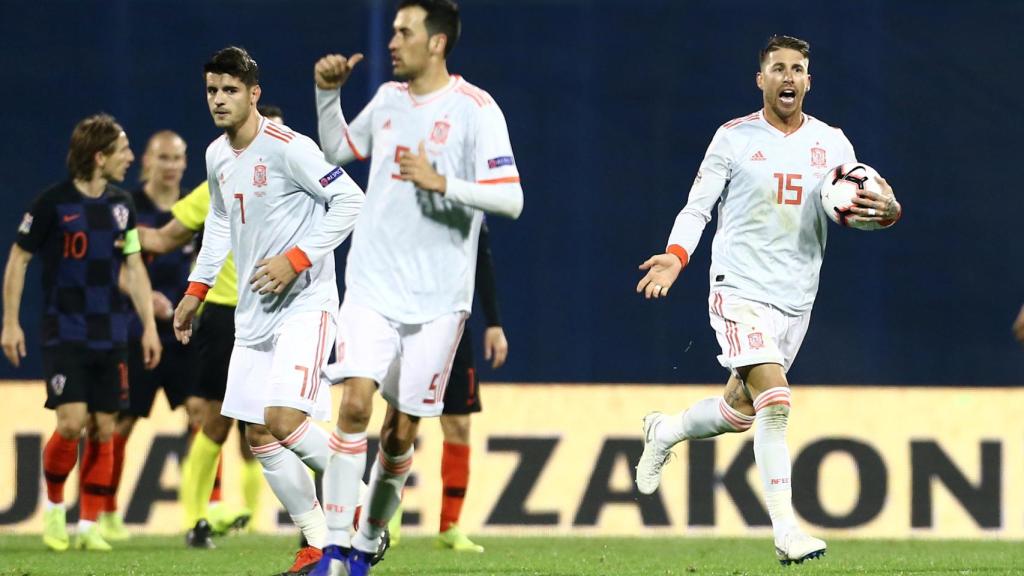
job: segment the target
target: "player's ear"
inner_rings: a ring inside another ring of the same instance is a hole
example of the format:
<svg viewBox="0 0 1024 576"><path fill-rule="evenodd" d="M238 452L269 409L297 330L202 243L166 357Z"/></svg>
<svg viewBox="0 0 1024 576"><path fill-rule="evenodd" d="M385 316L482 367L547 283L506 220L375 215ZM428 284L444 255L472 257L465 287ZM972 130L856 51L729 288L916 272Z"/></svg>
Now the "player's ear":
<svg viewBox="0 0 1024 576"><path fill-rule="evenodd" d="M251 90L251 105L254 106L258 103L261 95L261 87L258 85L254 85Z"/></svg>
<svg viewBox="0 0 1024 576"><path fill-rule="evenodd" d="M763 90L763 77L762 72L758 71L755 76L755 81L758 88Z"/></svg>
<svg viewBox="0 0 1024 576"><path fill-rule="evenodd" d="M806 78L807 82L807 87L805 93L810 91L811 89L811 77L809 73Z"/></svg>
<svg viewBox="0 0 1024 576"><path fill-rule="evenodd" d="M436 34L430 37L430 51L435 54L443 56L446 44L447 44L447 36L444 34Z"/></svg>

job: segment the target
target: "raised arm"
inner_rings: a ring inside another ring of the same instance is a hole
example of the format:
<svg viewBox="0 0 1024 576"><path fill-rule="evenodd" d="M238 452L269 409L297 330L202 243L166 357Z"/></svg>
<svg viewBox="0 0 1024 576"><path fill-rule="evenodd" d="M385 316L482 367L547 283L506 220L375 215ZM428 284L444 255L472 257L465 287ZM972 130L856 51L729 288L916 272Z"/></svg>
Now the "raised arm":
<svg viewBox="0 0 1024 576"><path fill-rule="evenodd" d="M332 164L343 165L355 160L364 160L370 155L370 132L368 128L368 114L364 111L351 126L346 122L340 103L340 88L344 85L356 64L363 59L363 54L355 54L348 58L337 54L323 56L315 65L314 72L318 118L318 133L324 156ZM360 126L365 116L367 119L365 127Z"/></svg>

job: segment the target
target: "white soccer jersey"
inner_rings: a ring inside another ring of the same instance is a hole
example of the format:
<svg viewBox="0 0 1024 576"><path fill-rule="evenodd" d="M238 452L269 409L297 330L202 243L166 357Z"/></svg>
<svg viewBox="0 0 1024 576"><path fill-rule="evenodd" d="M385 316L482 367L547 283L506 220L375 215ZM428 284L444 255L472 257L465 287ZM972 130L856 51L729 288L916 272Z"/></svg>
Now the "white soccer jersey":
<svg viewBox="0 0 1024 576"><path fill-rule="evenodd" d="M429 95L413 96L405 83L384 83L368 105L349 126L342 115L338 90L317 90L320 137L327 159L339 164L372 156L366 203L355 230L346 271L346 298L368 307L390 319L409 324L425 323L448 313L471 310L479 232L484 210L516 218L522 210L522 191L503 113L488 94L455 75L445 88ZM399 178L399 159L406 150L416 154L421 141L435 169L448 180L445 195L421 190Z"/></svg>
<svg viewBox="0 0 1024 576"><path fill-rule="evenodd" d="M841 130L829 126L808 115L799 129L787 135L770 125L761 111L723 124L715 134L691 189L687 204L677 217L668 244L680 246L692 255L715 204L720 200L718 226L713 240L710 279L713 290L730 290L748 299L773 305L790 314L799 314L811 308L817 291L821 261L825 247L828 221L820 203L820 183L830 167L856 160L852 146Z"/></svg>
<svg viewBox="0 0 1024 576"><path fill-rule="evenodd" d="M235 317L235 344L246 346L261 344L272 338L282 320L294 313L321 310L336 315L338 300L333 251L351 231L364 201L362 191L343 170L328 163L312 140L281 125L262 119L257 136L247 148L239 152L232 149L226 136L219 137L207 148L206 159L211 199L205 226L203 245L189 280L211 286L227 254L233 251L237 267L239 299ZM259 260L285 253L297 246L311 263L282 294L261 295L251 290L248 280L255 271Z"/></svg>

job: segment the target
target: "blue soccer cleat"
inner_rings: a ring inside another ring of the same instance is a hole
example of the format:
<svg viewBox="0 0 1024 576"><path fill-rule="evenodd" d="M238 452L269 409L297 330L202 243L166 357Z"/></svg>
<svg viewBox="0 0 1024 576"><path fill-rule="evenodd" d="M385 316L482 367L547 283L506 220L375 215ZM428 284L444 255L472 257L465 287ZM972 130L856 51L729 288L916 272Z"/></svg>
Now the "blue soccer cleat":
<svg viewBox="0 0 1024 576"><path fill-rule="evenodd" d="M369 574L374 555L373 553L364 552L356 549L352 549L348 556L348 560L347 564L348 570L348 576L365 576Z"/></svg>
<svg viewBox="0 0 1024 576"><path fill-rule="evenodd" d="M339 546L333 545L328 545L323 548L321 558L314 568L309 572L309 576L346 576L350 573L347 568L347 562L348 554L346 550L342 550Z"/></svg>

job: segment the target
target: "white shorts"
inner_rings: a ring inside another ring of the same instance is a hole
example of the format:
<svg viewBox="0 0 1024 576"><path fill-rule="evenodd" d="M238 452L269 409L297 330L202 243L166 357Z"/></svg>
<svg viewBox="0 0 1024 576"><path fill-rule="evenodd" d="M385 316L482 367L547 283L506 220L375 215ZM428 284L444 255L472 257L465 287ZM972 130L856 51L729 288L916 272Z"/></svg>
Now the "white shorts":
<svg viewBox="0 0 1024 576"><path fill-rule="evenodd" d="M467 314L461 311L447 314L423 324L405 324L391 320L369 308L353 302L346 298L342 304L339 315L339 327L336 352L337 362L325 368L325 373L333 384L352 377L368 378L377 382L382 396L402 413L420 417L436 417L441 415L446 387L449 379L455 353L462 335Z"/></svg>
<svg viewBox="0 0 1024 576"><path fill-rule="evenodd" d="M780 364L787 373L795 358L809 326L810 310L798 316L789 315L769 304L752 301L727 292L712 291L709 297L710 322L716 333L722 352L718 357L720 364L735 374L738 368L765 363Z"/></svg>
<svg viewBox="0 0 1024 576"><path fill-rule="evenodd" d="M330 420L332 413L329 383L323 375L323 367L330 354L330 347L336 335L336 324L332 314L324 311L309 311L295 314L286 318L277 329L273 339L262 345L254 346L234 345L229 366L225 395L221 412L225 416L250 423L265 424L264 409L273 406L290 407L300 410L317 420Z"/></svg>

